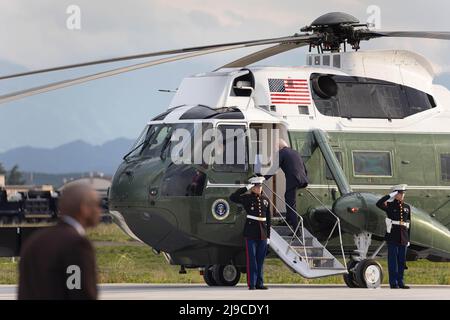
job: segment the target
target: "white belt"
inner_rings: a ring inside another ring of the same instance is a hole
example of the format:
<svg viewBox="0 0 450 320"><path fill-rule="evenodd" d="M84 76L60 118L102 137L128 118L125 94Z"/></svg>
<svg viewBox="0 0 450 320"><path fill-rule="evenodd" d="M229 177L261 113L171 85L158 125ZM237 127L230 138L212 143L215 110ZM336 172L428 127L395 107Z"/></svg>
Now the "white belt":
<svg viewBox="0 0 450 320"><path fill-rule="evenodd" d="M245 216L250 219L251 219L259 221L266 221L266 217L258 217L250 215Z"/></svg>
<svg viewBox="0 0 450 320"><path fill-rule="evenodd" d="M388 218L386 218L385 221L386 221L386 225L387 233L390 233L393 224L398 225L404 226L409 229L409 222L398 221L396 220L392 220Z"/></svg>
<svg viewBox="0 0 450 320"><path fill-rule="evenodd" d="M407 228L409 228L409 223L407 222L392 220L392 224L404 226Z"/></svg>

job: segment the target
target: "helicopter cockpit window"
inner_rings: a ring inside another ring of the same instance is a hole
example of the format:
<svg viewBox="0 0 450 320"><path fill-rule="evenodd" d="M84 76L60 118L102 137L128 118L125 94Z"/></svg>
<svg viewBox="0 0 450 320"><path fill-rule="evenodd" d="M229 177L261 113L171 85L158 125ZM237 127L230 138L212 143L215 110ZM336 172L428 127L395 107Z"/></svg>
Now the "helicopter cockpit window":
<svg viewBox="0 0 450 320"><path fill-rule="evenodd" d="M133 145L130 150L124 157L124 159L132 158L135 157L140 154L141 149L147 135L147 133L149 129L149 125L147 125L141 133Z"/></svg>
<svg viewBox="0 0 450 320"><path fill-rule="evenodd" d="M161 190L161 196L201 196L206 182L206 175L192 166L184 164L179 164L171 163L166 172L162 183Z"/></svg>
<svg viewBox="0 0 450 320"><path fill-rule="evenodd" d="M248 168L247 165L248 161L246 131L246 127L243 125L219 125L217 135L218 133L219 140L212 156L213 162L213 169L217 171L242 172L246 172Z"/></svg>
<svg viewBox="0 0 450 320"><path fill-rule="evenodd" d="M348 118L368 118L391 119L402 119L406 117L432 108L436 106L432 97L426 93L416 89L398 84L390 82L367 78L335 75L325 75L335 81L337 88L336 94L331 96L324 96L320 87L313 87L312 93L315 104L320 113L329 116ZM313 83L318 82L313 80L325 76L318 74L314 74L311 78Z"/></svg>
<svg viewBox="0 0 450 320"><path fill-rule="evenodd" d="M170 133L173 127L162 124L158 124L160 125L155 125L151 127L147 134L146 142L144 144L141 152L141 156L150 158L159 157L161 153L163 147L168 143L168 139L165 138L170 137Z"/></svg>

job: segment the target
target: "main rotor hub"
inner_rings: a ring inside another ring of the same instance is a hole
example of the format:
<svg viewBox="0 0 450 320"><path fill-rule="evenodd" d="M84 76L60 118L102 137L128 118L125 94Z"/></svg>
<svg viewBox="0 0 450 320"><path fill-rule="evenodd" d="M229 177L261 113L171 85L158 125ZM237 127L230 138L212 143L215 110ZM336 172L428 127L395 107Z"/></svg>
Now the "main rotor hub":
<svg viewBox="0 0 450 320"><path fill-rule="evenodd" d="M332 12L323 15L317 18L308 26L301 28L301 32L312 32L318 35L317 39L310 42L310 52L312 47L317 47L320 53L325 51L336 52L340 52L342 43L344 46L344 52L346 49L346 45L347 43L351 45L352 49L357 50L360 48L360 41L365 39L359 31L362 28L368 31L368 24L361 24L359 20L353 16L349 14L341 12Z"/></svg>

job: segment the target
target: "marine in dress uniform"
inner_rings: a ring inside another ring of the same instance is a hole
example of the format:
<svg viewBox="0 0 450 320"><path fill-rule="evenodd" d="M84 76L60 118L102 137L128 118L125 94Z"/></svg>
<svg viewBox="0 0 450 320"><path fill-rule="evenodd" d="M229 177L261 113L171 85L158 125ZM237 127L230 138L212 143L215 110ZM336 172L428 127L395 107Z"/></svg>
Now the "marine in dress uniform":
<svg viewBox="0 0 450 320"><path fill-rule="evenodd" d="M249 180L250 185L239 189L230 196L230 200L236 203L243 205L247 215L243 234L246 242L247 274L247 283L250 290L257 289L268 289L264 286L263 273L263 268L264 262L267 252L267 247L270 240L270 230L271 222L270 207L268 198L262 195L262 184L265 177L254 177ZM251 193L246 193L249 189Z"/></svg>
<svg viewBox="0 0 450 320"><path fill-rule="evenodd" d="M398 288L409 289L409 286L404 285L404 272L406 260L406 249L410 242L410 232L411 210L410 206L404 202L404 196L407 186L406 184L401 184L393 187L390 194L383 197L376 204L379 208L385 211L387 215L386 222L386 227L387 231L385 236L388 246L388 260L389 278L390 288Z"/></svg>
<svg viewBox="0 0 450 320"><path fill-rule="evenodd" d="M279 162L279 166L285 175L286 181L285 195L286 211L286 219L290 226L295 230L298 225L298 216L295 212L296 208L296 203L297 189L306 188L308 185L307 171L301 155L296 151L288 147L286 142L280 138L278 148L279 146L278 156ZM269 175L264 177L268 180L271 176Z"/></svg>

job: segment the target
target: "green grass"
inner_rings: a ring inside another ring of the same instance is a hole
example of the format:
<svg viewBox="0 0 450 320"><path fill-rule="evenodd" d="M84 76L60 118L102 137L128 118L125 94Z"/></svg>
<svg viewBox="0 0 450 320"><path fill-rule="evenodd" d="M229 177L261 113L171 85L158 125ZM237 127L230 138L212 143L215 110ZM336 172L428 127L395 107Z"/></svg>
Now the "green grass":
<svg viewBox="0 0 450 320"><path fill-rule="evenodd" d="M89 237L97 243L96 248L97 260L99 271L99 282L104 283L203 283L202 277L196 269L189 269L186 274L178 275L179 267L169 265L162 255L157 255L153 253L150 247L136 244L115 225L102 225L89 232ZM414 261L407 264L409 268L406 272L406 281L410 284L450 284L450 263L435 263L425 260ZM266 283L275 283L316 284L343 284L342 276L336 276L311 280L307 280L292 272L277 258L266 259L265 273ZM0 284L13 284L17 282L17 259L14 263L11 258L0 258ZM380 261L385 271L387 270L385 259ZM383 282L387 283L387 274ZM246 282L243 276L240 282Z"/></svg>

